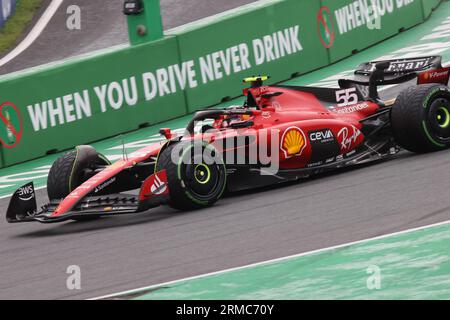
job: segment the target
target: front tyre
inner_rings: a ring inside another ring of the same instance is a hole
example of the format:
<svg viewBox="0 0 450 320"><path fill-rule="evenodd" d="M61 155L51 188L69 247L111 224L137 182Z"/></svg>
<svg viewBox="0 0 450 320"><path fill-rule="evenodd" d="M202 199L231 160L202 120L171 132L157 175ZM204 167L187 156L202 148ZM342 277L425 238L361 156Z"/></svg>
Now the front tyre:
<svg viewBox="0 0 450 320"><path fill-rule="evenodd" d="M396 143L405 149L417 153L424 153L442 150L450 147L450 91L448 87L438 84L427 84L411 87L405 90L400 94L391 110L391 122L393 134Z"/></svg>
<svg viewBox="0 0 450 320"><path fill-rule="evenodd" d="M166 170L170 194L169 206L179 210L188 210L199 209L211 206L220 199L225 189L226 183L226 168L221 156L215 148L211 145L204 144L200 142L180 142L169 146L161 153L158 159L156 171Z"/></svg>
<svg viewBox="0 0 450 320"><path fill-rule="evenodd" d="M68 152L56 160L53 164L50 170L47 182L47 192L50 200L58 200L64 198L85 181L84 170L101 165L109 165L110 163L105 157L96 151L93 147L86 145L78 146L73 150Z"/></svg>

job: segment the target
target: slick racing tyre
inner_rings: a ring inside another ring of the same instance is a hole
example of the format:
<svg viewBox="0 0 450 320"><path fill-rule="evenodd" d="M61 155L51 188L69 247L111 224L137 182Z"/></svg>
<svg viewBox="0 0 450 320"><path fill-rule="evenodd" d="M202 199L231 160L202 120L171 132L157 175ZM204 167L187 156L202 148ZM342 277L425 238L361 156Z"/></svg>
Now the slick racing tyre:
<svg viewBox="0 0 450 320"><path fill-rule="evenodd" d="M78 146L73 150L63 155L54 162L50 170L47 183L47 189L49 200L55 200L63 199L86 180L83 174L83 171L88 168L94 168L99 165L109 165L110 163L105 157L97 152L93 147L85 145Z"/></svg>
<svg viewBox="0 0 450 320"><path fill-rule="evenodd" d="M393 134L396 143L405 149L417 153L425 153L444 149L450 147L450 91L448 87L438 84L427 84L411 87L405 90L400 94L391 110L391 122Z"/></svg>
<svg viewBox="0 0 450 320"><path fill-rule="evenodd" d="M207 145L200 142L180 142L169 146L160 153L155 171L166 170L170 195L169 205L174 208L180 210L190 210L203 208L211 206L221 197L225 189L226 183L226 168L221 156L215 148L211 145Z"/></svg>

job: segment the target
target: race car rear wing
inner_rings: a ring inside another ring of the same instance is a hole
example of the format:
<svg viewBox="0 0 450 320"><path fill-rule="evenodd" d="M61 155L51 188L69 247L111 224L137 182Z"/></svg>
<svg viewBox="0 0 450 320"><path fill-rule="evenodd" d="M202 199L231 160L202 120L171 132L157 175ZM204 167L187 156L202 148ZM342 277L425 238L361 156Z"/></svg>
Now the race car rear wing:
<svg viewBox="0 0 450 320"><path fill-rule="evenodd" d="M355 72L355 75L362 75L369 76L377 70L377 65L381 63L389 63L387 68L383 70L384 75L386 80L387 79L400 76L410 73L417 73L434 69L442 69L442 56L431 56L429 57L407 58L394 60L374 61L370 62L362 63Z"/></svg>
<svg viewBox="0 0 450 320"><path fill-rule="evenodd" d="M354 79L342 79L338 81L341 88L357 87L359 91L364 91L361 87L368 87L368 98L374 100L379 100L378 90L378 86L398 84L410 81L417 78L417 84L436 83L440 83L447 85L449 81L450 68L442 68L442 56L432 56L426 57L409 58L393 60L377 61L367 62L360 65L354 73L355 75Z"/></svg>

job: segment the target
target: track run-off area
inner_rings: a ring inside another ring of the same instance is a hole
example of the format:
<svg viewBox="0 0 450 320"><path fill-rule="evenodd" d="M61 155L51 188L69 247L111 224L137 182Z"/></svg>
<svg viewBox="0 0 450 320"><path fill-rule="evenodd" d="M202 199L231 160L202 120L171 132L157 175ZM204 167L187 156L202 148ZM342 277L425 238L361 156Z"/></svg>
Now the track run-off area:
<svg viewBox="0 0 450 320"><path fill-rule="evenodd" d="M25 298L61 299L90 298L150 286L125 297L154 299L201 298L265 298L450 298L450 259L445 244L450 236L450 224L423 227L450 220L450 150L434 154L416 155L404 152L393 160L334 173L292 184L227 196L211 209L179 214L165 206L139 215L104 218L99 221L79 223L69 222L57 225L24 224L11 226L2 218L0 222L0 268L5 271L0 274L0 299ZM286 82L291 85L336 86L338 78L348 77L359 64L366 61L402 57L442 55L445 65L450 61L450 2L444 2L426 22L336 64ZM0 170L0 209L6 215L10 194L18 187L33 180L37 189L38 204L46 202L46 175L57 154ZM111 160L121 159L124 147L128 153L160 140L159 127L168 127L182 131L190 118L189 116L92 144ZM81 290L68 290L66 284L68 267L74 265L81 269ZM396 97L404 86L384 87L382 93L384 98ZM173 281L232 268L239 269L181 282ZM243 103L238 98L219 107ZM393 233L397 235L367 241L360 241ZM401 234L396 233L416 228L422 229ZM255 264L241 270L241 266ZM288 256L292 258L273 261Z"/></svg>

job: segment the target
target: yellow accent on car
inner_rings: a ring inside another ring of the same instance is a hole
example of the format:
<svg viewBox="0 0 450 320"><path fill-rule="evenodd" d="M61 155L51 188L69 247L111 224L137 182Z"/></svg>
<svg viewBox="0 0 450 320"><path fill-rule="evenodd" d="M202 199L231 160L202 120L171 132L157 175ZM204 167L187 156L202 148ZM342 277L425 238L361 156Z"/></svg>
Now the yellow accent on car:
<svg viewBox="0 0 450 320"><path fill-rule="evenodd" d="M299 154L302 150L305 145L305 140L302 134L299 130L295 128L296 129L291 129L285 134L282 146L288 156L291 156Z"/></svg>
<svg viewBox="0 0 450 320"><path fill-rule="evenodd" d="M265 81L269 79L269 76L259 76L255 77L248 77L243 80L244 83L249 83L259 81L257 80Z"/></svg>

